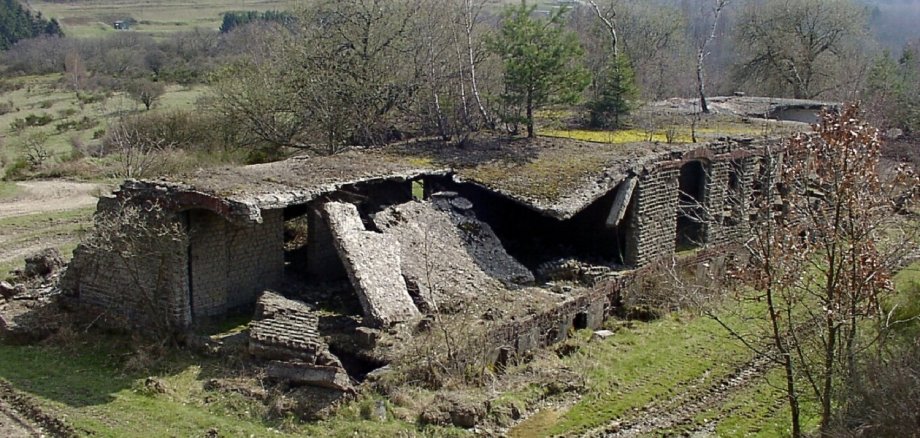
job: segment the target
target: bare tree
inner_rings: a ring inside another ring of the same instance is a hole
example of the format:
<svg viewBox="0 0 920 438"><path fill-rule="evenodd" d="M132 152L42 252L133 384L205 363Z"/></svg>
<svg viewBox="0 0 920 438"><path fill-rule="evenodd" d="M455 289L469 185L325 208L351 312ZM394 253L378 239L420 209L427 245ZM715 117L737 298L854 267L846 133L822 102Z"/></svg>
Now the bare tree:
<svg viewBox="0 0 920 438"><path fill-rule="evenodd" d="M167 152L175 148L176 144L169 140L140 129L135 126L136 120L131 117L126 117L111 125L102 141L106 153L114 156L119 165L116 177L123 178L138 178L147 176L164 163Z"/></svg>
<svg viewBox="0 0 920 438"><path fill-rule="evenodd" d="M841 85L833 81L835 70L848 68L845 50L850 40L862 38L865 20L864 11L850 0L770 0L763 2L751 2L743 13L741 21L737 26L737 43L747 54L747 58L740 66L738 73L743 80L759 80L779 87L790 88L795 98L814 98Z"/></svg>
<svg viewBox="0 0 920 438"><path fill-rule="evenodd" d="M158 203L128 198L121 200L110 208L96 214L94 228L82 241L79 250L90 250L101 256L113 258L117 263L107 267L104 263L91 262L93 270L108 269L122 270L131 283L130 291L125 291L125 299L134 301L157 334L167 335L175 329L169 309L176 306L172 301L175 297L168 293L171 267L187 245L183 240L184 231L181 223ZM99 273L90 271L86 275L95 275Z"/></svg>
<svg viewBox="0 0 920 438"><path fill-rule="evenodd" d="M614 4L610 3L603 13L595 0L590 0L589 2L595 12L596 16L602 21L610 36L614 69L615 68L619 73L619 44L618 46L619 40L614 21L616 17L616 12L614 8Z"/></svg>
<svg viewBox="0 0 920 438"><path fill-rule="evenodd" d="M713 15L710 31L707 36L703 39L699 46L697 54L697 78L701 112L706 113L710 112L706 100L704 70L704 63L705 59L708 54L708 45L715 39L718 27L720 17L724 8L729 4L730 0L714 0Z"/></svg>
<svg viewBox="0 0 920 438"><path fill-rule="evenodd" d="M712 316L745 345L782 368L785 376L785 392L791 413L792 436L802 437L801 407L804 399L814 400L820 407L821 431L827 432L840 380L847 378L858 358L877 342L886 324L880 306L881 299L892 290L890 278L917 235L916 225L900 219L894 212L898 194L918 184L916 179L900 168L885 182L879 172L880 144L876 130L860 121L857 106L847 106L841 114L824 114L814 133L797 135L778 150L767 147L759 181L759 193L753 205L757 218L750 230L751 238L744 244L749 261L732 274L752 291L739 294L757 302L743 306L750 312L740 325L716 315Z"/></svg>

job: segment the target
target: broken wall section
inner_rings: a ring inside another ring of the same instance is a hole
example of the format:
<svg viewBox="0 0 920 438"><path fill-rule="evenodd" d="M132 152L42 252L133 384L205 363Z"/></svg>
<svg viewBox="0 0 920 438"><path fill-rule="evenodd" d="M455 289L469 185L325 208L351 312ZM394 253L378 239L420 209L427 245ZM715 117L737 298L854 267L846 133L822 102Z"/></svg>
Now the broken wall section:
<svg viewBox="0 0 920 438"><path fill-rule="evenodd" d="M114 198L99 198L95 220L99 235L80 244L74 251L74 257L60 280L65 295L78 299L79 303L102 312L105 317L101 321L113 326L143 326L167 329L181 329L192 325L188 288L188 243L184 215L161 210L144 203L133 205Z"/></svg>
<svg viewBox="0 0 920 438"><path fill-rule="evenodd" d="M677 225L678 193L678 168L661 168L652 172L641 175L634 193L633 213L629 218L629 231L627 235L625 260L626 264L633 266L645 265L660 257L673 254L675 250L675 232Z"/></svg>
<svg viewBox="0 0 920 438"><path fill-rule="evenodd" d="M454 313L462 307L470 307L480 302L489 304L489 297L505 291L510 287L533 282L533 275L522 265L508 255L488 225L466 216L452 217L456 212L444 211L427 202L411 202L390 207L374 216L374 223L383 233L397 239L402 250L401 269L415 301L424 312L436 312ZM459 205L467 212L471 206L471 202L454 194L449 196L435 195L442 208L453 209L451 203Z"/></svg>

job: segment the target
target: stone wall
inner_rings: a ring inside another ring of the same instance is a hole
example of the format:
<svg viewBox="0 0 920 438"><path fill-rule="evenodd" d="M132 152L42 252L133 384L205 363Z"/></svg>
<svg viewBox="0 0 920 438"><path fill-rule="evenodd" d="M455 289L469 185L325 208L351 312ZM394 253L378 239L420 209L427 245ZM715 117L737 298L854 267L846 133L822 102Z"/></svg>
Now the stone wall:
<svg viewBox="0 0 920 438"><path fill-rule="evenodd" d="M280 285L284 270L282 224L283 218L280 210L263 211L263 223L244 226L232 224L214 213L203 210L176 213L160 210L144 210L117 232L108 233L108 239L93 240L79 246L62 282L65 293L78 299L80 304L100 309L116 325L185 328L205 317L224 315L229 309L253 304L264 289ZM100 220L110 224L126 207L115 198L102 198L97 209L97 227Z"/></svg>
<svg viewBox="0 0 920 438"><path fill-rule="evenodd" d="M281 210L267 210L262 212L263 222L259 224L239 225L231 223L214 213L204 210L188 211L189 227L192 311L195 318L225 315L229 309L253 305L259 294L267 288L277 287L282 282L284 266L283 235L283 215Z"/></svg>
<svg viewBox="0 0 920 438"><path fill-rule="evenodd" d="M192 322L188 290L188 245L184 215L161 211L140 215L138 223L118 222L119 212L124 206L115 198L100 198L97 210L97 223L118 224L118 229L110 231L102 240L91 240L77 247L74 252L74 257L60 283L65 294L78 299L80 304L96 309L105 317L99 321L120 326L147 326L176 329L189 326ZM121 235L130 237L122 239L115 237Z"/></svg>
<svg viewBox="0 0 920 438"><path fill-rule="evenodd" d="M632 212L628 218L630 222L626 239L625 264L633 266L642 266L659 257L673 253L675 249L676 222L678 202L677 189L678 168L666 167L641 175L634 194Z"/></svg>

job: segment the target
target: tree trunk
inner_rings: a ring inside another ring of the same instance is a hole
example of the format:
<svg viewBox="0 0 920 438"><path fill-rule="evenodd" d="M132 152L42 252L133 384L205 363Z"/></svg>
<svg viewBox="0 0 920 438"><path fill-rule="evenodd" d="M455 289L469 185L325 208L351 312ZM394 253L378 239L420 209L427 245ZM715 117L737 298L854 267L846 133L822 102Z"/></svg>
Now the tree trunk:
<svg viewBox="0 0 920 438"><path fill-rule="evenodd" d="M527 138L534 138L535 136L534 124L533 111L533 106L532 91L528 90L527 94L526 103L526 112L527 134Z"/></svg>
<svg viewBox="0 0 920 438"><path fill-rule="evenodd" d="M707 114L710 112L707 104L705 92L704 63L707 47L715 37L721 12L728 3L728 0L716 0L716 5L714 9L712 26L709 33L700 46L698 51L697 68L698 89L700 100L700 104L701 112Z"/></svg>
<svg viewBox="0 0 920 438"><path fill-rule="evenodd" d="M710 113L706 100L703 64L705 54L704 52L705 48L701 48L698 53L697 75L698 83L698 88L700 103L700 108L702 113L706 114Z"/></svg>
<svg viewBox="0 0 920 438"><path fill-rule="evenodd" d="M494 129L494 124L486 110L480 95L477 82L475 64L475 59L472 41L472 34L475 23L475 18L473 12L472 0L466 0L466 11L467 20L466 25L467 47L470 73L471 91L477 103L480 112L486 124L490 129Z"/></svg>

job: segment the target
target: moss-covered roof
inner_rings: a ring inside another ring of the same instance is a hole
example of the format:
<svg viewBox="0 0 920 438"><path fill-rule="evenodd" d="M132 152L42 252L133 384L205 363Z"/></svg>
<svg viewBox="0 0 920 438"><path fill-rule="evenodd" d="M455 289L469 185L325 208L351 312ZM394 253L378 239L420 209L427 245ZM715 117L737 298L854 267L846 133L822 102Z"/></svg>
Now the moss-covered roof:
<svg viewBox="0 0 920 438"><path fill-rule="evenodd" d="M639 172L643 167L676 154L699 148L704 145L673 145L654 143L606 144L559 138L546 138L509 140L490 137L469 140L460 146L438 141L419 142L363 151L353 151L330 157L297 157L275 163L201 170L181 178L130 183L123 186L127 190L155 190L160 196L185 197L184 205L197 202L220 203L224 214L244 215L251 220L260 220L260 210L305 203L350 184L375 180L409 180L425 175L452 175L456 180L476 184L506 196L545 214L562 219L570 217L612 189L632 172Z"/></svg>

